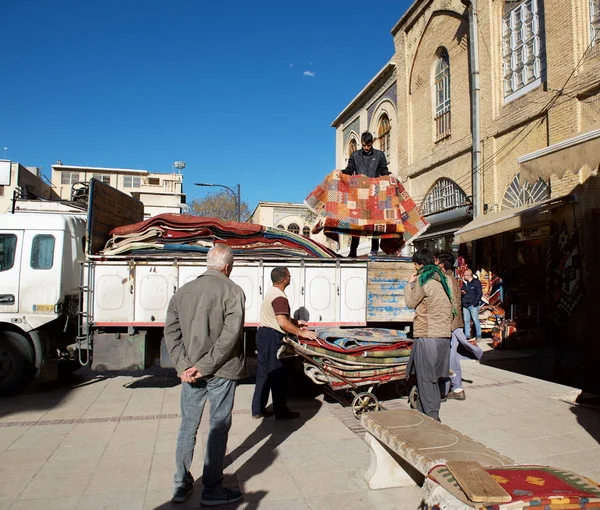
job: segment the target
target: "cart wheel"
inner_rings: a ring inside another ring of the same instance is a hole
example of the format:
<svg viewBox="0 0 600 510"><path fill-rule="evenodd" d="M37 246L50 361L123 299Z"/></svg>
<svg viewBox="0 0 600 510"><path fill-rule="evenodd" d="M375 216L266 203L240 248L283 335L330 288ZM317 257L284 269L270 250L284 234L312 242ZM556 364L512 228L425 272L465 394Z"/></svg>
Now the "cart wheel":
<svg viewBox="0 0 600 510"><path fill-rule="evenodd" d="M366 412L376 411L379 410L379 402L377 398L371 393L367 392L363 392L355 396L352 402L352 411L356 419L360 419L361 415Z"/></svg>
<svg viewBox="0 0 600 510"><path fill-rule="evenodd" d="M414 409L418 409L417 403L418 399L418 390L416 385L415 384L410 391L408 399L410 407L410 408Z"/></svg>

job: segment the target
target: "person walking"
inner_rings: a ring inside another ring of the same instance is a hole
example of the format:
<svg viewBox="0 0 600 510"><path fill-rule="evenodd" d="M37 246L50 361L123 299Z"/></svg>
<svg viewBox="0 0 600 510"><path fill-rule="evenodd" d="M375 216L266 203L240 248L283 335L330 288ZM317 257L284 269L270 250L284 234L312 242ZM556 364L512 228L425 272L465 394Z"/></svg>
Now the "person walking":
<svg viewBox="0 0 600 510"><path fill-rule="evenodd" d="M452 304L457 313L454 316L451 327L452 331L450 357L450 362L449 366L451 374L444 388L444 394L448 399L465 400L466 396L462 384L462 371L460 362L462 358L469 358L481 359L483 352L480 348L469 343L466 338L464 332L464 327L463 316L461 312L461 286L459 281L454 275L453 271L455 260L453 255L449 253L441 253L435 259L436 263L445 274L450 286L452 298ZM459 353L459 348L468 355L464 356Z"/></svg>
<svg viewBox="0 0 600 510"><path fill-rule="evenodd" d="M242 342L245 310L245 296L243 290L229 278L233 267L233 252L227 245L219 244L209 250L207 257L207 270L196 279L182 286L174 295L169 303L164 331L166 345L171 359L182 382L181 397L181 422L177 439L173 503L183 503L192 492L194 479L190 472L198 430L206 401L210 401L210 425L206 449L202 479L203 487L201 504L205 506L225 505L242 499L242 492L223 486L223 469L237 381L244 376L244 359Z"/></svg>
<svg viewBox="0 0 600 510"><path fill-rule="evenodd" d="M363 175L373 178L392 174L388 169L386 155L381 151L373 148L373 135L369 132L364 132L361 136L361 142L362 148L352 153L348 160L347 167L341 172L347 175ZM351 240L350 249L348 257L353 258L357 258L357 251L360 240L359 236L352 236ZM379 238L372 238L370 256L376 256L379 250Z"/></svg>
<svg viewBox="0 0 600 510"><path fill-rule="evenodd" d="M467 269L464 273L464 280L462 286L462 301L464 321L464 332L467 339L471 339L471 319L473 320L476 337L476 342L480 342L482 335L481 326L479 318L479 311L482 295L482 288L480 280L475 278L471 269Z"/></svg>
<svg viewBox="0 0 600 510"><path fill-rule="evenodd" d="M273 401L273 411L277 420L286 420L298 418L301 414L288 409L286 399L285 379L284 366L277 356L279 348L283 345L282 339L285 334L296 335L301 338L316 340L315 332L305 329L307 322L290 318L290 304L284 291L290 285L291 277L288 267L275 267L271 273L272 286L266 293L260 312L260 326L257 331L256 338L256 345L258 353L258 365L255 390L253 395L251 412L253 418L258 419L270 416L274 414L266 410L270 391Z"/></svg>
<svg viewBox="0 0 600 510"><path fill-rule="evenodd" d="M413 345L406 370L407 378L412 374L416 375L418 394L417 406L418 410L440 422L439 412L441 401L439 380L448 378L449 370L451 328L454 315L457 311L453 309L451 291L446 276L434 262L433 254L425 248L416 252L412 258L416 272L409 280L404 289L405 304L416 311L413 321Z"/></svg>

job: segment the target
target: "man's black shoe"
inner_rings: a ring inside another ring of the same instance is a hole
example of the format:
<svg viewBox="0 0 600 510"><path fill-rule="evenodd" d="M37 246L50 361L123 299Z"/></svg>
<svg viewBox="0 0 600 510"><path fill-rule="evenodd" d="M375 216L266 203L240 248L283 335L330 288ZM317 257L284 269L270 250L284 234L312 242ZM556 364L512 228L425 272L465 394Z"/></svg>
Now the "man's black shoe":
<svg viewBox="0 0 600 510"><path fill-rule="evenodd" d="M273 416L274 414L272 411L264 410L259 414L253 414L252 417L253 419L257 419L266 418Z"/></svg>
<svg viewBox="0 0 600 510"><path fill-rule="evenodd" d="M184 503L189 496L193 491L193 486L188 487L180 487L176 488L173 496L171 502L177 504Z"/></svg>
<svg viewBox="0 0 600 510"><path fill-rule="evenodd" d="M347 257L348 258L357 258L357 253L349 253Z"/></svg>
<svg viewBox="0 0 600 510"><path fill-rule="evenodd" d="M202 506L211 507L225 505L239 501L243 499L243 494L238 490L222 487L222 488L212 491L203 490L202 497L200 502Z"/></svg>
<svg viewBox="0 0 600 510"><path fill-rule="evenodd" d="M275 419L278 420L289 420L296 419L300 417L300 413L295 411L287 410L286 412L278 414L275 415Z"/></svg>

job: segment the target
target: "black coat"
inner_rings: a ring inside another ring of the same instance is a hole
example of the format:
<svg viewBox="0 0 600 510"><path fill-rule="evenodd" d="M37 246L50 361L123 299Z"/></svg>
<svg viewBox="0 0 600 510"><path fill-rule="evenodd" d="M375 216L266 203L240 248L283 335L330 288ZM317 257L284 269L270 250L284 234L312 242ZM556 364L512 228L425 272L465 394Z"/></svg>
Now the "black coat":
<svg viewBox="0 0 600 510"><path fill-rule="evenodd" d="M481 283L478 278L473 278L472 282L463 282L462 289L463 292L462 297L462 307L479 306L481 301L482 295L482 288Z"/></svg>
<svg viewBox="0 0 600 510"><path fill-rule="evenodd" d="M352 153L348 161L347 168L342 171L345 175L363 175L372 178L388 175L391 173L388 169L385 155L381 150L373 149L367 154L362 148Z"/></svg>

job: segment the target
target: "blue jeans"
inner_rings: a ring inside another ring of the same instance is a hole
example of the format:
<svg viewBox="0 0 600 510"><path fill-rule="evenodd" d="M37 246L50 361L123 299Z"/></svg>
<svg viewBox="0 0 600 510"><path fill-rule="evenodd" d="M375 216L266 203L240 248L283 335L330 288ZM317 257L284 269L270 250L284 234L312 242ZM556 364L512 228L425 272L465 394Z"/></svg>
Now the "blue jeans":
<svg viewBox="0 0 600 510"><path fill-rule="evenodd" d="M446 384L445 393L446 394L451 390L462 388L462 371L460 361L462 359L481 359L483 352L480 347L471 345L466 339L462 328L457 328L452 332L450 358L450 363L449 367L453 371L455 375L450 377ZM465 356L458 352L459 344L461 347L461 352L463 352L467 355Z"/></svg>
<svg viewBox="0 0 600 510"><path fill-rule="evenodd" d="M181 423L177 439L176 456L176 473L174 479L175 488L183 487L187 488L192 486L194 479L190 472L196 442L196 438L206 400L210 401L210 425L204 460L203 481L204 489L210 491L222 487L224 462L228 435L231 425L235 391L238 382L217 377L211 377L207 379L202 379L192 384L183 382L181 393Z"/></svg>
<svg viewBox="0 0 600 510"><path fill-rule="evenodd" d="M470 306L466 307L463 307L464 331L466 338L471 338L471 329L470 324L472 318L475 328L476 338L481 338L482 334L481 329L481 325L479 319L479 306Z"/></svg>

